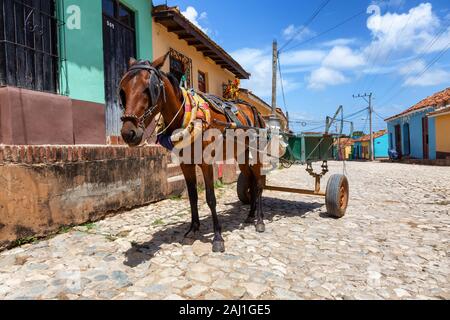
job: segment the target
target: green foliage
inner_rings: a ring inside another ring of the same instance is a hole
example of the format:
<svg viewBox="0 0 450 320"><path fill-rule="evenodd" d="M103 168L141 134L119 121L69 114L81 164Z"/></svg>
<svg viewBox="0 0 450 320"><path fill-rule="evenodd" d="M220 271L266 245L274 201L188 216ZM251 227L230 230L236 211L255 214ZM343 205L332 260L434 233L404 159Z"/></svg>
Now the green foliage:
<svg viewBox="0 0 450 320"><path fill-rule="evenodd" d="M171 200L178 201L182 200L182 196L181 194L179 195L173 195L168 198Z"/></svg>
<svg viewBox="0 0 450 320"><path fill-rule="evenodd" d="M73 228L70 226L64 226L60 228L58 234L63 234L68 232Z"/></svg>
<svg viewBox="0 0 450 320"><path fill-rule="evenodd" d="M86 223L80 226L87 227L85 228L89 231L95 228L95 223L91 222L87 222L89 223Z"/></svg>
<svg viewBox="0 0 450 320"><path fill-rule="evenodd" d="M220 189L225 187L224 183L220 180L216 180L218 181L215 181L214 186L215 189Z"/></svg>
<svg viewBox="0 0 450 320"><path fill-rule="evenodd" d="M26 237L18 239L15 241L14 241L12 246L15 247L21 246L26 244L33 243L37 241L37 238L34 236L29 236L31 237Z"/></svg>
<svg viewBox="0 0 450 320"><path fill-rule="evenodd" d="M156 226L163 225L164 223L164 221L163 220L159 218L160 219L155 219L157 220L153 221L152 226Z"/></svg>

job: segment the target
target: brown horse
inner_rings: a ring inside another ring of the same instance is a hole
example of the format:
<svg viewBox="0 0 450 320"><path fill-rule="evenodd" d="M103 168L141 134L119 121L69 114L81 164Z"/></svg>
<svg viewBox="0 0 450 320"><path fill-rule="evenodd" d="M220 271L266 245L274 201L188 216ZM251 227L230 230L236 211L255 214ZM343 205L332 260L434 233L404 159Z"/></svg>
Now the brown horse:
<svg viewBox="0 0 450 320"><path fill-rule="evenodd" d="M184 113L182 92L176 79L171 74L166 74L160 70L167 58L167 54L153 62L130 59L129 69L123 77L119 87L120 102L124 110L122 118L123 125L121 130L121 134L125 142L132 147L138 146L142 143L145 130L150 124L157 114L161 114L169 134L182 127ZM245 223L256 223L256 231L265 232L261 200L263 190L265 183L265 177L262 173L262 163L258 159L255 165L250 165L247 148L244 164L239 164L240 170L250 182L250 211ZM213 165L202 162L200 165L204 178L207 202L212 214L214 233L212 252L225 252L224 241L221 234L221 227L216 210L216 199L214 189ZM190 202L192 219L190 227L185 236L199 231L200 223L198 211L198 204L196 164L181 163L180 165L185 179ZM251 106L244 104L239 104L238 119L243 123L251 122L249 126L264 128L265 124L260 115ZM227 116L211 109L211 118L210 127L218 129L223 132L225 128L223 124L227 122ZM203 142L203 149L207 146L210 142Z"/></svg>

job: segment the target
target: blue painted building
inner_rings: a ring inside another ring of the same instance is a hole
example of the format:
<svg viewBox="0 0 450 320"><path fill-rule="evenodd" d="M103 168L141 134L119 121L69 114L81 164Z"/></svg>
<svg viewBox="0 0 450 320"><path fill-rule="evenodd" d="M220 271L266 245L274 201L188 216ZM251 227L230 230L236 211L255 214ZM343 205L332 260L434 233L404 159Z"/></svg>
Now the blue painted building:
<svg viewBox="0 0 450 320"><path fill-rule="evenodd" d="M377 159L384 158L388 158L388 152L389 142L388 135L386 130L382 130L373 133L374 145L374 158ZM353 147L352 158L356 160L360 159L369 160L370 158L370 133L369 135L365 135L355 140Z"/></svg>
<svg viewBox="0 0 450 320"><path fill-rule="evenodd" d="M375 138L374 141L374 149L375 157L376 159L383 158L388 158L389 142L387 131L384 131L384 134Z"/></svg>
<svg viewBox="0 0 450 320"><path fill-rule="evenodd" d="M417 104L397 115L386 119L389 134L388 139L389 150L396 150L403 157L417 159L436 159L436 119L432 117L428 117L428 114L445 105L445 96L447 89L437 93L421 101Z"/></svg>

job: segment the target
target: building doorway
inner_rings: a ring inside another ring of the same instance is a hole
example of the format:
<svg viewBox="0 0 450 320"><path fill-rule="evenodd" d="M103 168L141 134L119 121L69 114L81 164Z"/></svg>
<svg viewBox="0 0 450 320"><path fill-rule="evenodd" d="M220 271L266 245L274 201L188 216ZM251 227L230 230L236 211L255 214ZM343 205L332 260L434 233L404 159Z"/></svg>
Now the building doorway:
<svg viewBox="0 0 450 320"><path fill-rule="evenodd" d="M428 117L423 117L422 120L422 130L423 150L423 159L429 159L429 133L428 128L429 126L428 121Z"/></svg>
<svg viewBox="0 0 450 320"><path fill-rule="evenodd" d="M404 151L404 155L410 155L410 130L409 123L405 123L403 126L403 141Z"/></svg>
<svg viewBox="0 0 450 320"><path fill-rule="evenodd" d="M401 131L401 127L400 125L396 125L395 128L395 148L399 156L403 155L402 154L402 144Z"/></svg>
<svg viewBox="0 0 450 320"><path fill-rule="evenodd" d="M117 0L102 0L103 12L103 35L104 57L105 93L106 111L106 133L109 141L114 144L118 143L118 138L120 134L121 123L120 119L122 112L118 104L117 93L117 89L121 78L128 68L128 62L131 57L136 57L136 43L135 20L135 13Z"/></svg>

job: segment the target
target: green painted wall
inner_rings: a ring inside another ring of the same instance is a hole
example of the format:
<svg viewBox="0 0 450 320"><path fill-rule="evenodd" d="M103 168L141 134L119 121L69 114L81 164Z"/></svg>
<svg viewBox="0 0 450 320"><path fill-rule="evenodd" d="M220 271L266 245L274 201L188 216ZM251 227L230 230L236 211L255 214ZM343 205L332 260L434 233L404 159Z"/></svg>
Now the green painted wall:
<svg viewBox="0 0 450 320"><path fill-rule="evenodd" d="M61 28L60 37L60 45L61 57L65 57L66 61L62 61L60 73L61 93L75 99L100 103L105 103L103 45L102 14L102 0L58 0L58 16L67 23ZM136 21L137 51L140 59L152 59L152 35L151 0L123 0L124 4L135 11Z"/></svg>
<svg viewBox="0 0 450 320"><path fill-rule="evenodd" d="M137 59L142 59L151 60L153 59L152 55L153 51L152 44L152 20L151 15L152 7L151 0L124 0L120 1L127 6L135 12L136 20L137 51L138 55Z"/></svg>

